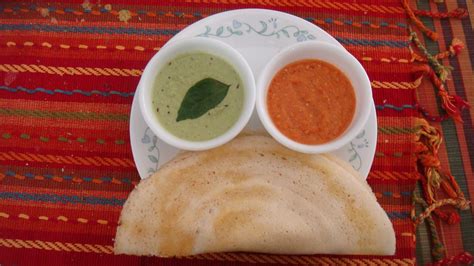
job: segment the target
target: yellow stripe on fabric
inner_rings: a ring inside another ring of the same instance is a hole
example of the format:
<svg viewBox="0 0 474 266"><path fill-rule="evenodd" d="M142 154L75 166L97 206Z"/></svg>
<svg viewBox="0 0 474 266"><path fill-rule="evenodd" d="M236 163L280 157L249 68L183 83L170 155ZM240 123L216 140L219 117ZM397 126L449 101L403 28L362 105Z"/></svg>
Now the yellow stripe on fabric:
<svg viewBox="0 0 474 266"><path fill-rule="evenodd" d="M418 81L412 82L404 82L386 81L373 81L371 82L372 88L380 89L378 88L387 89L416 89L419 85L420 84Z"/></svg>
<svg viewBox="0 0 474 266"><path fill-rule="evenodd" d="M110 222L106 220L101 219L93 220L89 220L85 218L78 218L74 219L66 217L62 215L58 215L55 219L62 222L73 222L73 223L77 222L83 224L93 223L95 224L96 223L100 225L108 225ZM35 217L22 213L21 213L17 215L18 218L26 220L35 219L37 218L38 220L45 221L50 221L55 218L53 217L49 217L42 215ZM1 218L5 219L9 219L14 217L5 212L0 212L0 220Z"/></svg>
<svg viewBox="0 0 474 266"><path fill-rule="evenodd" d="M28 65L24 64L20 65L14 64L0 64L0 72L11 72L16 73L20 72L39 73L44 73L60 75L60 76L67 75L81 75L83 74L89 76L108 76L112 75L117 76L125 76L123 77L133 76L137 77L142 74L142 70L136 69L121 69L118 72L117 69L112 70L108 68L92 68L88 67L84 68L80 67L60 67L40 65L30 64Z"/></svg>
<svg viewBox="0 0 474 266"><path fill-rule="evenodd" d="M41 73L56 74L61 76L66 75L77 75L98 76L110 76L110 75L127 77L131 76L136 77L140 77L143 71L138 69L118 69L116 68L112 69L108 68L72 67L58 67L39 65L18 65L0 64L0 72L20 72ZM419 83L418 81L412 82L379 81L372 81L371 84L373 88L394 89L414 89L418 87Z"/></svg>
<svg viewBox="0 0 474 266"><path fill-rule="evenodd" d="M99 253L109 254L113 254L113 247L110 245L88 244L76 243L65 243L56 241L54 242L50 241L34 240L10 239L6 238L0 238L0 246L10 248L19 248L35 249L44 250L65 251L69 252L72 251L77 252L94 253L101 254Z"/></svg>
<svg viewBox="0 0 474 266"><path fill-rule="evenodd" d="M43 73L61 75L59 76L68 75L72 76L76 75L97 76L107 76L138 77L144 72L139 69L120 69L102 68L94 67L96 68L86 67L59 67L39 65L20 65L0 64L0 72L16 72ZM371 82L372 88L379 89L415 89L421 84L417 81L411 82L383 81L377 81L375 80Z"/></svg>

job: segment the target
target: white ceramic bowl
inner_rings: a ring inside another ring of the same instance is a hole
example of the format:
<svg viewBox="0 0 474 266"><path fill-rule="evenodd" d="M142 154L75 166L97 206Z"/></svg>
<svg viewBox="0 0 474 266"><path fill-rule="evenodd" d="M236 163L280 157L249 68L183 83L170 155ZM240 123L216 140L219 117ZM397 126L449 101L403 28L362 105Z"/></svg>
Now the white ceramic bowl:
<svg viewBox="0 0 474 266"><path fill-rule="evenodd" d="M256 106L258 114L262 123L268 132L279 142L283 145L293 150L305 153L323 153L336 150L348 143L360 132L367 121L369 116L372 103L372 96L370 82L368 77L362 65L348 52L344 49L330 44L316 41L308 41L290 46L277 54L265 67L258 79L257 84L257 95ZM355 113L352 121L348 128L337 138L327 143L312 145L303 144L295 141L287 137L277 129L269 115L267 107L267 92L273 78L279 70L291 63L305 59L318 59L329 63L333 65L343 72L350 80L354 89L356 97L356 104Z"/></svg>
<svg viewBox="0 0 474 266"><path fill-rule="evenodd" d="M148 63L141 77L139 84L139 104L142 115L150 129L162 140L168 144L180 149L187 150L204 150L213 148L223 144L234 138L245 126L251 117L255 104L256 93L254 76L249 66L241 54L224 42L208 38L198 37L168 42L160 51L156 53ZM244 86L244 99L242 112L234 125L225 133L213 139L204 141L191 141L179 138L172 134L163 127L161 125L154 115L152 102L153 86L156 76L165 64L180 54L194 52L201 52L210 54L223 59L233 66L237 73L239 74Z"/></svg>

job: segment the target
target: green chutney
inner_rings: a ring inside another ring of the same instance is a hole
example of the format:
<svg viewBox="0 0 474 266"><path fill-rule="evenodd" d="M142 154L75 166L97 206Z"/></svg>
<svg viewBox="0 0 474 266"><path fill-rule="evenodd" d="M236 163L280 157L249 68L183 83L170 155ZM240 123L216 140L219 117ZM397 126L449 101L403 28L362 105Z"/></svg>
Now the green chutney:
<svg viewBox="0 0 474 266"><path fill-rule="evenodd" d="M158 74L155 79L153 97L152 101L156 118L163 127L172 134L182 139L193 141L203 141L215 138L225 133L236 123L243 109L244 91L242 80L239 75L231 65L221 58L205 53L197 52L184 54L178 56L167 63ZM182 120L177 122L178 111L185 96L188 90L194 85L205 78L211 78L230 86L224 99L215 107L211 109L206 113L198 118Z"/></svg>

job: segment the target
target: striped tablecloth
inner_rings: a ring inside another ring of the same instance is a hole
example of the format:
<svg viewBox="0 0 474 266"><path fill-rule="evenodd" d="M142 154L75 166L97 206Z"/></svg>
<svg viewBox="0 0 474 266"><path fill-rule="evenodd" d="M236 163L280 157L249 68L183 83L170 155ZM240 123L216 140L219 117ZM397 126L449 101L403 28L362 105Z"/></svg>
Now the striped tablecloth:
<svg viewBox="0 0 474 266"><path fill-rule="evenodd" d="M467 201L472 198L474 191L473 165L474 161L473 110L463 110L459 116L465 123L456 123L444 115L438 91L433 63L414 44L409 24L416 30L426 28L417 35L430 54L447 51L440 63L454 67L445 84L446 92L474 103L473 71L474 53L472 3L461 0L436 3L423 0L408 3L409 11L401 0L374 1L368 0L307 1L301 0L183 0L172 1L118 0L113 2L99 1L70 0L66 1L0 1L0 265L118 265L239 264L243 263L298 264L399 265L423 264L454 256L464 251L474 254L474 225L472 209L463 211L448 224L434 215L435 226L422 222L416 231L411 214L413 207L412 192L427 176L423 169L429 166L424 156L430 151L422 140L426 135L437 137L435 127L445 136L433 163L439 157L442 171L451 171ZM131 103L143 68L154 53L175 34L188 25L211 14L246 7L266 8L284 11L306 19L332 34L363 64L370 77L377 110L378 136L376 156L368 181L395 226L397 241L396 256L293 256L233 253L204 255L178 259L166 259L113 255L113 239L122 205L139 179L132 157L128 129ZM429 113L429 118L443 116L442 122L423 120L423 113ZM437 42L430 39L430 29L438 34ZM419 11L447 12L463 7L455 13L434 13ZM431 255L434 228L436 249ZM407 16L413 10L413 18L422 18L418 23ZM439 17L452 16L465 18L431 18L424 15ZM447 208L445 213L458 213L452 208ZM459 262L468 257L452 257ZM465 48L459 42L451 43L457 37ZM424 208L418 207L417 216Z"/></svg>

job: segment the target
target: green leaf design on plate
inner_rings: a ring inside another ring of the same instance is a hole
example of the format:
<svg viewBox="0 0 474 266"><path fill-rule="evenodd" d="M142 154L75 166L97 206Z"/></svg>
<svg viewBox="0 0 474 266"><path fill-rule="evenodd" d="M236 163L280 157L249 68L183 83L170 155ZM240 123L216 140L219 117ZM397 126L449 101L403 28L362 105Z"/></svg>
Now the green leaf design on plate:
<svg viewBox="0 0 474 266"><path fill-rule="evenodd" d="M148 155L149 160L154 163L157 163L158 161L158 159L153 155Z"/></svg>
<svg viewBox="0 0 474 266"><path fill-rule="evenodd" d="M216 34L218 36L220 36L223 32L224 29L223 26L221 26L217 29Z"/></svg>
<svg viewBox="0 0 474 266"><path fill-rule="evenodd" d="M177 122L188 119L195 119L200 117L206 113L210 110L216 107L226 96L228 92L230 85L227 85L217 80L210 78L205 78L194 85L188 90L182 102L178 111L178 115L176 119Z"/></svg>

